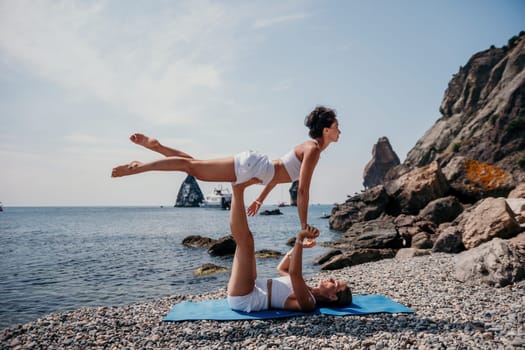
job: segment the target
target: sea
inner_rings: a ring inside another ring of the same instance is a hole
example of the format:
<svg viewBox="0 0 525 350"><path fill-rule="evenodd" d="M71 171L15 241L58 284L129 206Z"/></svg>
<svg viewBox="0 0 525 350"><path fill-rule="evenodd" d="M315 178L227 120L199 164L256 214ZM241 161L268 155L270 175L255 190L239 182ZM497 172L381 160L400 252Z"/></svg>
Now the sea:
<svg viewBox="0 0 525 350"><path fill-rule="evenodd" d="M211 257L205 248L189 248L182 245L182 240L189 235L199 235L216 239L229 235L229 211L211 208L133 207L5 207L0 214L0 329L32 321L47 314L66 311L88 306L113 306L154 300L165 296L200 294L226 287L229 276L229 271L201 277L194 277L194 270L206 262L231 268L232 257ZM298 232L299 221L296 207L280 207L282 215L249 217L249 224L255 239L256 250L271 249L285 253L291 248L285 243ZM329 229L328 219L322 218L331 212L333 205L314 204L309 206L309 223L322 231L318 242L336 240L341 234ZM313 264L312 260L326 252L327 248L319 246L304 251L303 273L306 277L319 272L319 266ZM275 277L278 259L257 259L258 277L265 278ZM278 207L267 205L260 210L272 210Z"/></svg>

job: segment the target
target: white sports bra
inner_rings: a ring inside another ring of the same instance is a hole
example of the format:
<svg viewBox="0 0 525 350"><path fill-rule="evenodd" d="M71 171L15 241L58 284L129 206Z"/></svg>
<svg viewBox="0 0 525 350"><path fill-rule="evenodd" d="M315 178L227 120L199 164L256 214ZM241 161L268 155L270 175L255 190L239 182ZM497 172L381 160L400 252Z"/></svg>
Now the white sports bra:
<svg viewBox="0 0 525 350"><path fill-rule="evenodd" d="M289 275L272 279L271 308L285 309L285 303L289 296L293 293L293 289L290 277ZM312 300L316 300L315 299L311 292L310 293Z"/></svg>
<svg viewBox="0 0 525 350"><path fill-rule="evenodd" d="M293 149L280 158L287 172L290 177L292 182L298 180L300 175L300 172L302 161L298 159L295 153L295 149ZM312 140L316 145L319 149L319 144L317 140Z"/></svg>
<svg viewBox="0 0 525 350"><path fill-rule="evenodd" d="M294 149L293 149L280 158L287 172L290 177L292 182L298 180L299 178L301 166L301 162L297 157L295 153Z"/></svg>

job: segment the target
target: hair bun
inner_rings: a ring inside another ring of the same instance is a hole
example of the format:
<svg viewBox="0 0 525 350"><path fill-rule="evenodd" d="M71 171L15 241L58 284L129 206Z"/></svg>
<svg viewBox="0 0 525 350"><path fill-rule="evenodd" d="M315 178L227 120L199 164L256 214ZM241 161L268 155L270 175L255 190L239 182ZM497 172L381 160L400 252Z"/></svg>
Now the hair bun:
<svg viewBox="0 0 525 350"><path fill-rule="evenodd" d="M327 107L317 105L315 109L306 116L305 121L305 126L310 129L309 134L313 139L320 137L323 127L330 127L336 117L335 111Z"/></svg>
<svg viewBox="0 0 525 350"><path fill-rule="evenodd" d="M321 115L325 112L326 108L322 106L316 106L316 107L305 119L305 125L310 128L316 125L319 121Z"/></svg>

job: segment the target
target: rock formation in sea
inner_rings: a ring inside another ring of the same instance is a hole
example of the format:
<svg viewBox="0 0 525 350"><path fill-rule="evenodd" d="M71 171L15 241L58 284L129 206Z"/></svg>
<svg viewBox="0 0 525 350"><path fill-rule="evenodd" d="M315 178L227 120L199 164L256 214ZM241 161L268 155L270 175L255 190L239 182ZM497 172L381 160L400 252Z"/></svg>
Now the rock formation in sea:
<svg viewBox="0 0 525 350"><path fill-rule="evenodd" d="M203 202L204 198L203 194L196 180L192 175L188 175L184 181L181 185L176 200L175 207L198 207Z"/></svg>
<svg viewBox="0 0 525 350"><path fill-rule="evenodd" d="M290 205L293 206L297 206L297 201L298 185L299 181L297 180L295 181L294 181L290 187L289 191L290 195Z"/></svg>
<svg viewBox="0 0 525 350"><path fill-rule="evenodd" d="M366 189L374 187L378 185L383 184L386 173L392 168L400 164L400 161L397 155L394 151L387 137L385 136L378 139L378 142L373 147L372 154L372 158L365 167L363 177L363 184Z"/></svg>
<svg viewBox="0 0 525 350"><path fill-rule="evenodd" d="M331 229L342 233L341 239L324 245L334 249L316 260L322 261L321 269L332 269L395 256L400 258L428 254L432 252L461 253L457 260L457 276L458 280L477 279L490 285L503 286L525 278L525 127L525 31L518 36L511 38L506 46L499 48L492 47L476 54L453 76L446 89L440 109L441 116L408 153L403 163L395 166L382 175L382 170L374 174L374 160L367 164L365 171L365 190L334 206L329 221ZM379 146L374 146L374 159L378 153Z"/></svg>
<svg viewBox="0 0 525 350"><path fill-rule="evenodd" d="M216 264L209 263L205 263L198 268L194 270L194 276L199 277L214 274L221 272L228 271L229 269L228 267L216 265Z"/></svg>
<svg viewBox="0 0 525 350"><path fill-rule="evenodd" d="M259 215L267 216L272 215L283 215L283 213L277 208L278 209L267 210L261 211Z"/></svg>
<svg viewBox="0 0 525 350"><path fill-rule="evenodd" d="M214 239L197 235L191 235L184 238L182 242L183 245L190 248L207 248L210 255L215 256L230 256L234 255L236 247L236 243L232 235L225 236L218 239ZM278 258L283 255L281 252L269 249L263 249L255 252L255 256L259 259Z"/></svg>

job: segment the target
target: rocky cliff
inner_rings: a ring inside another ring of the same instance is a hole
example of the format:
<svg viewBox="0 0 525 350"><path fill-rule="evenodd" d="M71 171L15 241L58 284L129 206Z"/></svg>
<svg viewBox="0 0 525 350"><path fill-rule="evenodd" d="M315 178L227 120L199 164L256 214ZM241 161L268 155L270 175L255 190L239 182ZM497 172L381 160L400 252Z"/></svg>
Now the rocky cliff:
<svg viewBox="0 0 525 350"><path fill-rule="evenodd" d="M460 68L449 83L440 107L441 117L425 134L408 154L403 164L406 168L421 167L435 160L439 161L441 166L445 166L451 157L459 155L496 166L509 173L519 182L525 181L525 33L521 32L519 36L513 37L504 48L491 48L473 55L464 67Z"/></svg>
<svg viewBox="0 0 525 350"><path fill-rule="evenodd" d="M332 269L395 256L400 258L437 252L458 253L467 250L457 261L457 280L478 279L492 285L503 286L525 278L525 33L521 32L502 48L492 48L476 54L454 75L447 88L440 109L442 116L415 145L403 163L390 169L384 177L384 182L347 199L344 203L335 205L329 218L330 228L344 233L340 240L330 244L335 250L328 253L321 269Z"/></svg>
<svg viewBox="0 0 525 350"><path fill-rule="evenodd" d="M176 201L175 207L198 207L203 202L204 198L203 194L197 182L193 176L188 175L182 184L179 190Z"/></svg>

